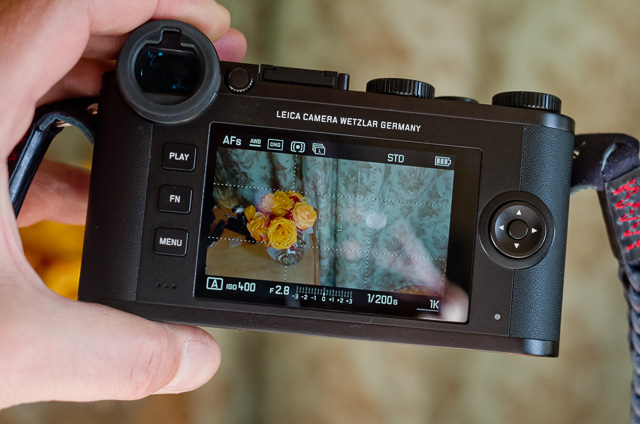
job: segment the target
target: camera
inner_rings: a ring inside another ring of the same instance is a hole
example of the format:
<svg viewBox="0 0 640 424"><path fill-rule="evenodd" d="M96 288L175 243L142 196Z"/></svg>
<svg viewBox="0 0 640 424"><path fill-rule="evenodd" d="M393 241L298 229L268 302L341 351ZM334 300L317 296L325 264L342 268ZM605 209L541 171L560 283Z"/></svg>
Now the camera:
<svg viewBox="0 0 640 424"><path fill-rule="evenodd" d="M133 32L122 48L115 70L104 75L100 98L79 294L80 300L100 303L155 320L230 328L275 331L498 351L543 356L557 356L558 350L574 130L574 120L560 113L560 99L546 93L508 92L495 95L491 104L481 104L469 98L435 97L432 85L419 81L386 77L368 82L366 92L349 91L349 75L343 73L220 61L210 41L194 28L181 22L163 20L147 23Z"/></svg>

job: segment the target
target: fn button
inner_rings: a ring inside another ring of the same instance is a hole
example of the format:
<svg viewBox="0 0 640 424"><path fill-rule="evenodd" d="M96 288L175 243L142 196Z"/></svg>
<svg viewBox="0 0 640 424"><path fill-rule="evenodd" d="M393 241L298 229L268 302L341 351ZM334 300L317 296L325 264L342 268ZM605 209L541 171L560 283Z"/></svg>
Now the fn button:
<svg viewBox="0 0 640 424"><path fill-rule="evenodd" d="M158 203L158 210L162 212L180 213L185 214L189 213L191 209L192 195L192 189L189 187L169 185L162 185L159 190Z"/></svg>

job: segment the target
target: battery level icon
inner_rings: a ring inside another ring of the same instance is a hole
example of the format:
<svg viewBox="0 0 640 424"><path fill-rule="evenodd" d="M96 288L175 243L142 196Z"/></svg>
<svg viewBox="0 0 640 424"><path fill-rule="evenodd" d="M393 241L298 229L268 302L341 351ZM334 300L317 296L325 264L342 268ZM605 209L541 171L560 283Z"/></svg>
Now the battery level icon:
<svg viewBox="0 0 640 424"><path fill-rule="evenodd" d="M440 156L436 156L435 159L435 165L438 166L444 167L448 167L451 165L452 161L450 157Z"/></svg>

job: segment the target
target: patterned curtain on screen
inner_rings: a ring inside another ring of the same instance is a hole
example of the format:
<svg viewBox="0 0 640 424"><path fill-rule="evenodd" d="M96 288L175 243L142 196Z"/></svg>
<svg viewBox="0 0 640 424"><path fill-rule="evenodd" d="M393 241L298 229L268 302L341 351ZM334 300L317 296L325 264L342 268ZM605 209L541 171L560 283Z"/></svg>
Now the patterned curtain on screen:
<svg viewBox="0 0 640 424"><path fill-rule="evenodd" d="M231 208L236 205L257 205L264 194L278 190L300 192L316 209L319 217L314 227L316 252L319 264L320 285L421 294L443 295L445 259L447 251L453 172L439 170L277 153L230 149L219 149L217 165L215 179L226 183L214 185L214 197L218 207Z"/></svg>

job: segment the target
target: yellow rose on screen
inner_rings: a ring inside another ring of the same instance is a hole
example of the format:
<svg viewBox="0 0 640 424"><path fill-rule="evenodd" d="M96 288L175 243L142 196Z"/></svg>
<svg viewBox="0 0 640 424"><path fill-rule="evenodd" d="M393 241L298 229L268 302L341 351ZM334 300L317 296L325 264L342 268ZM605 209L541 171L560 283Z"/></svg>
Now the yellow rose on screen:
<svg viewBox="0 0 640 424"><path fill-rule="evenodd" d="M250 205L244 209L244 214L248 222L252 220L256 213L256 208L252 205Z"/></svg>
<svg viewBox="0 0 640 424"><path fill-rule="evenodd" d="M297 240L297 230L295 225L290 219L279 217L272 220L269 225L267 232L267 235L270 246L280 250L283 249L287 249L293 245Z"/></svg>
<svg viewBox="0 0 640 424"><path fill-rule="evenodd" d="M317 214L315 209L305 201L302 201L295 204L292 213L293 221L298 229L304 231L308 229L313 226L317 218Z"/></svg>
<svg viewBox="0 0 640 424"><path fill-rule="evenodd" d="M287 191L286 193L289 198L298 202L302 202L306 201L306 198L304 196L297 192L293 191Z"/></svg>
<svg viewBox="0 0 640 424"><path fill-rule="evenodd" d="M265 214L270 214L272 210L274 201L274 197L273 193L266 193L261 199L258 205L257 209L261 212Z"/></svg>
<svg viewBox="0 0 640 424"><path fill-rule="evenodd" d="M260 212L256 212L251 221L247 224L247 228L254 239L259 242L265 241L267 237L267 233L268 217L264 214Z"/></svg>
<svg viewBox="0 0 640 424"><path fill-rule="evenodd" d="M271 211L272 214L279 217L286 215L290 211L293 206L293 200L284 192L277 190L273 195L273 205Z"/></svg>

